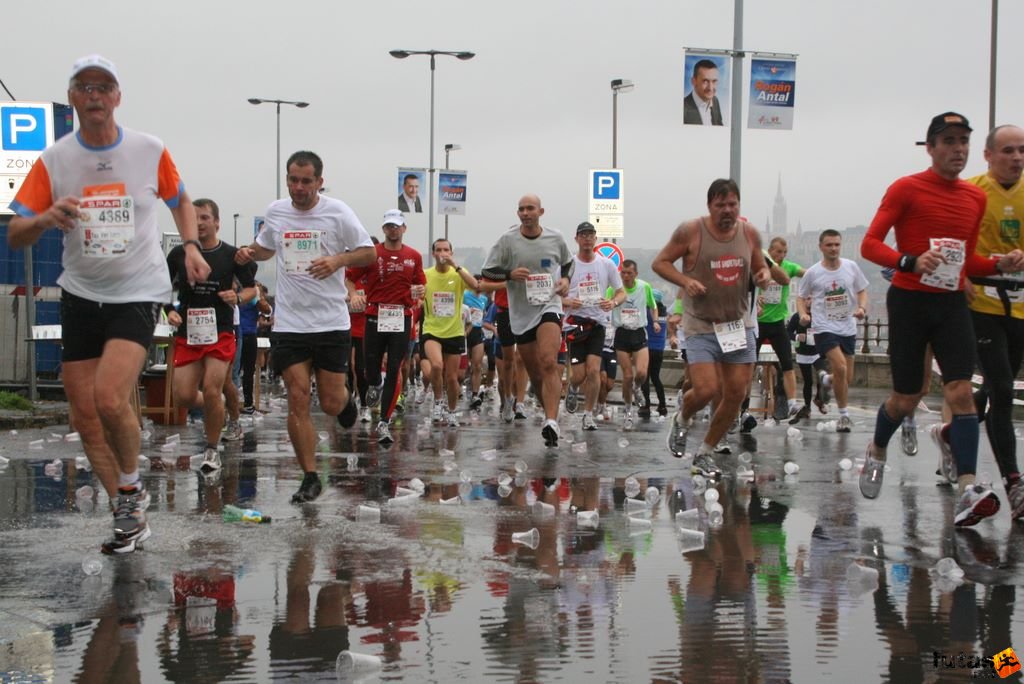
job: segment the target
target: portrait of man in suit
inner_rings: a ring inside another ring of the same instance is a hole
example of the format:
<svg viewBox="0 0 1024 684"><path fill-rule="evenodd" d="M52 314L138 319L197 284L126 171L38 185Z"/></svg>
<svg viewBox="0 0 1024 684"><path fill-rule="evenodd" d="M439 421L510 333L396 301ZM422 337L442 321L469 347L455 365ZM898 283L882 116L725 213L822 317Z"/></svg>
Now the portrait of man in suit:
<svg viewBox="0 0 1024 684"><path fill-rule="evenodd" d="M723 122L722 112L717 93L719 78L719 69L715 62L707 58L698 60L693 66L692 73L690 80L692 90L684 99L684 124L722 126Z"/></svg>
<svg viewBox="0 0 1024 684"><path fill-rule="evenodd" d="M402 179L402 191L398 198L397 206L400 211L407 213L409 212L422 213L422 207L421 200L418 194L420 185L420 179L416 174L410 173L406 173Z"/></svg>

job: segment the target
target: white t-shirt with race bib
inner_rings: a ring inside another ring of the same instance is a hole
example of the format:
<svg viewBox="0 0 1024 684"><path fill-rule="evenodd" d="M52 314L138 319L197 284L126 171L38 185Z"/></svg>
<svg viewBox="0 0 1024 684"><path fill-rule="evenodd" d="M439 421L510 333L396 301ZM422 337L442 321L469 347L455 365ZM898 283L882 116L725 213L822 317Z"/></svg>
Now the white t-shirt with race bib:
<svg viewBox="0 0 1024 684"><path fill-rule="evenodd" d="M616 290L622 287L620 274L612 261L600 254L595 254L593 260L589 262L582 261L578 255L574 256L575 265L570 284L569 297L580 299L584 305L579 309L568 311L569 314L595 320L606 327L610 324L611 316L610 312L602 310L597 303L604 299L609 287Z"/></svg>
<svg viewBox="0 0 1024 684"><path fill-rule="evenodd" d="M829 270L819 262L808 268L799 285L799 297L811 297L811 327L816 333L825 332L843 336L857 335L857 320L852 317L857 307L857 294L868 287L868 280L858 265L852 260L841 258L839 267L835 270Z"/></svg>
<svg viewBox="0 0 1024 684"><path fill-rule="evenodd" d="M255 240L260 246L275 251L278 278L275 305L274 331L300 333L324 332L350 329L349 311L346 304L345 269L339 269L327 278L318 281L305 271L310 262L317 257L338 254L373 245L369 235L352 209L342 201L321 195L316 205L309 211L298 211L289 199L276 200L266 210L264 227Z"/></svg>

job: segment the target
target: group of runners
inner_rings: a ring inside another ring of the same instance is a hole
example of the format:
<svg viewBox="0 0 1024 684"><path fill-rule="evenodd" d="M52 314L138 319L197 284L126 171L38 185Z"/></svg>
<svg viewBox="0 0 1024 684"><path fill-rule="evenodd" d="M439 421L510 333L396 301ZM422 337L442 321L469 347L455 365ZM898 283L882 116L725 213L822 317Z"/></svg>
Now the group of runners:
<svg viewBox="0 0 1024 684"><path fill-rule="evenodd" d="M62 286L63 382L86 455L113 503L113 534L103 551L128 554L152 534L145 517L150 498L139 476L140 430L128 401L146 357L159 311L178 289L178 305L166 311L177 328L175 395L181 404L204 407L205 445L201 470L219 470L218 441L240 438L238 393L228 376L235 355L234 308L265 300L255 280L257 262L275 258L278 275L272 337L274 370L284 381L288 405L287 431L304 476L292 502L317 499L323 488L316 468L313 387L321 410L348 428L369 408L379 412L375 433L381 443L391 443L391 420L403 388L415 373L408 362L416 336L434 403L430 414L438 423L457 426L460 357L490 330L498 337L501 416L510 423L521 413L528 378L542 413L541 435L547 448L557 447L564 372L558 357L563 344L570 369L564 397L584 430L594 430L612 360L622 369L623 429L632 429L639 410L651 415L644 386L651 364L647 333L664 334L655 293L630 260L619 269L595 251L596 229L586 221L576 228L574 256L562 234L541 224L545 208L537 195L523 195L517 206L518 224L501 234L476 277L457 262L450 240L435 240L428 269L419 253L402 242L407 227L400 210L386 211L377 245L348 204L323 194L323 161L312 151L295 152L285 163L288 197L272 202L253 244L236 248L218 239L219 207L210 199L191 200L162 141L116 124L114 113L122 98L117 68L101 55L90 55L74 63L67 92L80 120L79 130L45 150L15 197L8 238L12 247L28 246L54 226L64 232ZM1021 363L1024 309L1020 228L1024 131L1014 126L997 127L985 141L989 174L962 182L971 128L961 115L947 113L932 120L925 142L932 168L891 185L861 247L864 258L896 270L888 298L894 392L881 407L859 484L865 497L875 498L881 489L888 441L927 389L929 352L940 366L951 420L935 433L944 455L944 472L960 486L955 523L969 526L999 510L999 497L975 480L981 411L1016 519L1024 514L1012 423L1012 383ZM837 432L851 431L846 402L852 372L856 319L866 315L866 278L854 262L840 257L841 234L827 230L819 237L823 260L805 270L785 260L785 241L774 241L764 250L758 230L740 217L740 190L734 181L719 178L707 190L707 215L680 224L652 264L653 271L679 288L688 380L667 431L669 451L683 458L694 415L713 401L712 419L692 461L693 472L718 477L713 451L741 414L760 340L769 340L780 357L789 416L796 421L809 414L808 371L819 355L828 359L839 413ZM164 258L155 216L158 199L169 207L183 243ZM804 406L797 403L789 334L799 341L796 358L804 374ZM786 331L788 287L799 276L796 316ZM976 346L986 382L974 397L970 383ZM475 370L469 405L479 407L479 370ZM360 371L354 385L347 378L353 361ZM883 240L895 228L896 250ZM668 412L662 392L658 411ZM483 296L495 291L493 306Z"/></svg>

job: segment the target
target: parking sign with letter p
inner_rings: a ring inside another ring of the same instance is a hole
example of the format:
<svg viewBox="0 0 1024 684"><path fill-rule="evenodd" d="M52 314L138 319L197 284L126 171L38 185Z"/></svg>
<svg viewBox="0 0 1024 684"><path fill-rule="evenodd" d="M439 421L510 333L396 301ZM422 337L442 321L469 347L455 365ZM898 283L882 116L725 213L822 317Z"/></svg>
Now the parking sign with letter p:
<svg viewBox="0 0 1024 684"><path fill-rule="evenodd" d="M6 106L0 112L0 146L3 150L14 151L42 151L47 147L46 110L43 106L20 106Z"/></svg>

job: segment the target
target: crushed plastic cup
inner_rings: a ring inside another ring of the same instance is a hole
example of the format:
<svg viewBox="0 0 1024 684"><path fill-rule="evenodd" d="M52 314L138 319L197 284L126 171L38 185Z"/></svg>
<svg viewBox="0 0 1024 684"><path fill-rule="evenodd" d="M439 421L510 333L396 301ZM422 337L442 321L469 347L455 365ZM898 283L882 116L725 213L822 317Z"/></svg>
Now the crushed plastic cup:
<svg viewBox="0 0 1024 684"><path fill-rule="evenodd" d="M635 497L641 492L641 487L637 478L633 476L630 476L625 479L624 486L624 490L626 497L631 498Z"/></svg>
<svg viewBox="0 0 1024 684"><path fill-rule="evenodd" d="M964 572L953 558L945 557L938 561L934 567L935 574L939 576L954 579L960 579L964 577Z"/></svg>
<svg viewBox="0 0 1024 684"><path fill-rule="evenodd" d="M773 418L768 417L764 422L764 427L773 427L777 425L777 421Z"/></svg>
<svg viewBox="0 0 1024 684"><path fill-rule="evenodd" d="M1 456L0 457L0 468L5 467L9 464L10 460L11 459Z"/></svg>
<svg viewBox="0 0 1024 684"><path fill-rule="evenodd" d="M52 433L45 439L49 443L59 442L63 441L63 436L57 433Z"/></svg>
<svg viewBox="0 0 1024 684"><path fill-rule="evenodd" d="M167 453L176 451L178 444L177 442L173 442L169 443L166 442L160 446L160 451Z"/></svg>
<svg viewBox="0 0 1024 684"><path fill-rule="evenodd" d="M414 493L414 494L403 495L389 498L387 502L389 506L405 506L413 504L419 500L420 496Z"/></svg>
<svg viewBox="0 0 1024 684"><path fill-rule="evenodd" d="M853 466L853 462L848 458L844 458L839 461L839 465L840 469L846 471L850 470Z"/></svg>
<svg viewBox="0 0 1024 684"><path fill-rule="evenodd" d="M714 502L706 502L705 507L708 518L708 523L710 527L717 527L722 525L724 521L724 510L721 504L716 501Z"/></svg>
<svg viewBox="0 0 1024 684"><path fill-rule="evenodd" d="M104 568L104 564L101 559L93 557L86 557L81 564L81 568L85 575L90 576L95 576L100 574Z"/></svg>
<svg viewBox="0 0 1024 684"><path fill-rule="evenodd" d="M784 472L788 475L796 475L800 470L800 465L793 461L789 461L784 464Z"/></svg>
<svg viewBox="0 0 1024 684"><path fill-rule="evenodd" d="M577 442L573 442L571 445L571 450L573 453L580 454L587 452L587 443L582 441Z"/></svg>
<svg viewBox="0 0 1024 684"><path fill-rule="evenodd" d="M396 496L401 496L418 495L422 493L413 489L401 486L396 486L396 490L395 492Z"/></svg>
<svg viewBox="0 0 1024 684"><path fill-rule="evenodd" d="M152 431L144 429L140 433L140 438L142 442L147 442L151 440L152 436Z"/></svg>
<svg viewBox="0 0 1024 684"><path fill-rule="evenodd" d="M491 461L495 460L498 454L497 449L491 449L483 450L480 454L480 458L485 461Z"/></svg>
<svg viewBox="0 0 1024 684"><path fill-rule="evenodd" d="M692 476L692 484L694 493L699 495L703 493L707 486L707 481L705 477L701 475L697 474Z"/></svg>
<svg viewBox="0 0 1024 684"><path fill-rule="evenodd" d="M536 549L539 544L540 539L540 535L537 528L533 528L524 532L514 532L511 536L512 542L518 544L526 546L531 549Z"/></svg>
<svg viewBox="0 0 1024 684"><path fill-rule="evenodd" d="M708 489L704 492L704 498L706 502L717 502L720 496L717 489L712 488Z"/></svg>
<svg viewBox="0 0 1024 684"><path fill-rule="evenodd" d="M89 459L85 456L77 456L75 459L75 466L77 470L91 471L92 467Z"/></svg>
<svg viewBox="0 0 1024 684"><path fill-rule="evenodd" d="M44 465L44 474L49 477L60 477L63 471L63 465L59 459L54 459L54 460Z"/></svg>
<svg viewBox="0 0 1024 684"><path fill-rule="evenodd" d="M29 449L38 449L40 450L44 448L44 439L34 440L29 442Z"/></svg>
<svg viewBox="0 0 1024 684"><path fill-rule="evenodd" d="M749 467L739 466L736 470L736 476L738 480L751 480L755 478L755 473L753 469Z"/></svg>
<svg viewBox="0 0 1024 684"><path fill-rule="evenodd" d="M467 481L461 481L458 486L458 491L459 495L463 500L467 500L470 496L472 492L473 488L472 484Z"/></svg>
<svg viewBox="0 0 1024 684"><path fill-rule="evenodd" d="M618 441L618 446L623 449L629 446L630 443L628 439L624 438L619 438Z"/></svg>
<svg viewBox="0 0 1024 684"><path fill-rule="evenodd" d="M531 488L526 488L524 496L524 500L526 507L532 510L537 500L536 492ZM517 486L524 486L528 480L525 480L521 485L518 481L520 476L517 476Z"/></svg>
<svg viewBox="0 0 1024 684"><path fill-rule="evenodd" d="M148 469L150 466L150 460L147 456L140 454L137 458L137 462L140 469Z"/></svg>
<svg viewBox="0 0 1024 684"><path fill-rule="evenodd" d="M677 512L675 516L676 525L681 529L695 530L699 530L700 526L700 515L698 509L694 508Z"/></svg>
<svg viewBox="0 0 1024 684"><path fill-rule="evenodd" d="M318 433L318 441L321 442L325 442L329 439L329 435L326 431L322 431Z"/></svg>
<svg viewBox="0 0 1024 684"><path fill-rule="evenodd" d="M529 477L527 473L517 473L515 476L513 481L515 486L519 487L523 487L527 485L529 481Z"/></svg>
<svg viewBox="0 0 1024 684"><path fill-rule="evenodd" d="M341 682L353 682L364 678L380 670L382 666L382 659L377 656L344 650L339 653L336 662L336 677Z"/></svg>
<svg viewBox="0 0 1024 684"><path fill-rule="evenodd" d="M647 501L644 499L627 498L625 501L625 505L627 514L644 511L648 509Z"/></svg>
<svg viewBox="0 0 1024 684"><path fill-rule="evenodd" d="M752 453L745 451L738 455L738 460L740 464L749 465L752 461Z"/></svg>
<svg viewBox="0 0 1024 684"><path fill-rule="evenodd" d="M514 466L516 473L526 473L529 468L528 464L523 460L519 460L515 462Z"/></svg>
<svg viewBox="0 0 1024 684"><path fill-rule="evenodd" d="M17 436L18 434L18 430L14 429L13 429L9 431L9 434L12 436Z"/></svg>
<svg viewBox="0 0 1024 684"><path fill-rule="evenodd" d="M581 528L586 528L597 529L599 525L599 513L595 510L590 511L578 511L576 515L577 521L577 526Z"/></svg>
<svg viewBox="0 0 1024 684"><path fill-rule="evenodd" d="M65 442L81 442L81 435L77 432L71 432L67 434L63 438Z"/></svg>
<svg viewBox="0 0 1024 684"><path fill-rule="evenodd" d="M533 515L543 518L550 517L555 515L555 509L554 505L539 500L533 503L532 510Z"/></svg>
<svg viewBox="0 0 1024 684"><path fill-rule="evenodd" d="M354 471L358 469L358 460L359 458L357 454L349 454L346 458L346 469L349 471Z"/></svg>
<svg viewBox="0 0 1024 684"><path fill-rule="evenodd" d="M442 505L458 505L462 502L459 496L455 496L445 499L440 499L439 503Z"/></svg>
<svg viewBox="0 0 1024 684"><path fill-rule="evenodd" d="M847 568L846 574L848 583L848 588L851 595L855 597L868 593L872 593L877 589L879 581L879 571L875 568L862 565L854 561Z"/></svg>
<svg viewBox="0 0 1024 684"><path fill-rule="evenodd" d="M467 470L462 470L459 474L460 481L464 483L472 483L472 474Z"/></svg>
<svg viewBox="0 0 1024 684"><path fill-rule="evenodd" d="M513 479L508 473L502 471L497 478L497 482L499 486L508 486L512 483Z"/></svg>
<svg viewBox="0 0 1024 684"><path fill-rule="evenodd" d="M823 432L825 431L827 426L826 425L827 421L819 421L816 426L816 430L819 432Z"/></svg>
<svg viewBox="0 0 1024 684"><path fill-rule="evenodd" d="M506 498L512 494L513 488L508 485L499 485L497 489L498 496L502 498Z"/></svg>
<svg viewBox="0 0 1024 684"><path fill-rule="evenodd" d="M798 440L802 440L802 432L798 428L794 427L789 427L787 430L787 437L791 439Z"/></svg>
<svg viewBox="0 0 1024 684"><path fill-rule="evenodd" d="M705 535L703 531L686 528L678 528L677 532L680 548L682 554L703 549L705 545Z"/></svg>
<svg viewBox="0 0 1024 684"><path fill-rule="evenodd" d="M380 522L381 516L381 510L378 506L358 505L356 517L359 522L369 522L376 523Z"/></svg>
<svg viewBox="0 0 1024 684"><path fill-rule="evenodd" d="M660 500L661 495L659 489L654 486L650 486L645 490L644 498L647 505L652 508L656 506Z"/></svg>
<svg viewBox="0 0 1024 684"><path fill-rule="evenodd" d="M409 480L408 485L409 489L421 494L425 491L425 484L419 477L415 477Z"/></svg>
<svg viewBox="0 0 1024 684"><path fill-rule="evenodd" d="M443 468L446 473L450 472L458 467L457 463L453 460L446 460L443 464Z"/></svg>
<svg viewBox="0 0 1024 684"><path fill-rule="evenodd" d="M635 530L650 530L652 527L652 523L650 519L634 516L627 516L627 522L629 527Z"/></svg>
<svg viewBox="0 0 1024 684"><path fill-rule="evenodd" d="M176 433L170 435L165 438L165 444L176 444L180 442L180 434Z"/></svg>

